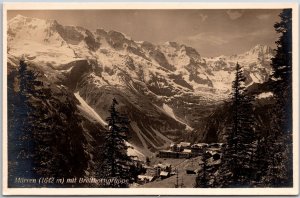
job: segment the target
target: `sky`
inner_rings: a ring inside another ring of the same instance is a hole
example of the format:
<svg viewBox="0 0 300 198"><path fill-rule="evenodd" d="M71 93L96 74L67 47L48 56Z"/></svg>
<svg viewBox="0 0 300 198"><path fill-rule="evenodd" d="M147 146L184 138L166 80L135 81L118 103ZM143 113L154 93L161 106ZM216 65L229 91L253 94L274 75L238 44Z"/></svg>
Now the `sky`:
<svg viewBox="0 0 300 198"><path fill-rule="evenodd" d="M264 9L224 10L216 9L210 10L206 9L196 10L181 10L176 10L33 10L24 10L8 11L7 16L8 20L19 14L26 16L35 18L56 20L63 25L70 25L81 26L91 30L102 28L106 30L113 30L122 32L137 41L148 41L156 44L160 44L169 41L173 41L190 46L198 50L201 56L209 56L230 55L243 53L257 44L269 45L274 48L278 36L274 30L273 26L275 22L279 21L279 14L282 10L270 9Z"/></svg>

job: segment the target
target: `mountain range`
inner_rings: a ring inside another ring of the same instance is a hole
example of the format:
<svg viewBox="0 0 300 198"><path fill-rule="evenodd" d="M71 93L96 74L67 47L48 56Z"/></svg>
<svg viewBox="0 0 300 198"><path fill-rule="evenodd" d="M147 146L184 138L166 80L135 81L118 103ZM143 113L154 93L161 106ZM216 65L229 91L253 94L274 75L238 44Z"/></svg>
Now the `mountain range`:
<svg viewBox="0 0 300 198"><path fill-rule="evenodd" d="M235 73L235 67L237 62L244 68L244 72L247 79L246 86L267 82L272 71L270 64L275 51L268 46L258 44L244 53L230 56L208 57L202 57L200 52L189 46L175 42L166 42L162 44L156 44L145 41L135 41L123 33L111 30L97 29L93 31L77 26L64 26L53 20L45 20L18 15L7 22L7 37L8 73L18 67L18 60L23 58L44 75L47 80L58 87L63 87L74 93L74 100L77 100L77 107L81 114L94 122L99 123L105 128L105 118L109 115L108 111L113 97L119 102L119 111L128 115L131 122L131 139L130 143L136 148L134 152L143 155L147 155L159 149L165 148L170 142L185 140L189 133L193 131L200 131L199 141L218 141L218 138L213 138L218 132L210 131L205 131L206 121L222 103L230 98L231 86Z"/></svg>

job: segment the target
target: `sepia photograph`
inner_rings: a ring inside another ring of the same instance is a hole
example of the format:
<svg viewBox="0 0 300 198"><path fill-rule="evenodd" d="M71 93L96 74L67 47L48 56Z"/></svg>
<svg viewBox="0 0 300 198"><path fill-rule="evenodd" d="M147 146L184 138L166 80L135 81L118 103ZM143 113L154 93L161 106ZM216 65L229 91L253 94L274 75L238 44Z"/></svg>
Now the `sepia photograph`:
<svg viewBox="0 0 300 198"><path fill-rule="evenodd" d="M3 119L3 193L9 195L52 195L56 194L69 195L221 195L253 194L293 195L298 194L298 132L299 67L298 60L298 7L294 4L255 4L251 6L231 4L171 4L167 5L153 4L61 4L57 3L27 4L4 4L3 41Z"/></svg>

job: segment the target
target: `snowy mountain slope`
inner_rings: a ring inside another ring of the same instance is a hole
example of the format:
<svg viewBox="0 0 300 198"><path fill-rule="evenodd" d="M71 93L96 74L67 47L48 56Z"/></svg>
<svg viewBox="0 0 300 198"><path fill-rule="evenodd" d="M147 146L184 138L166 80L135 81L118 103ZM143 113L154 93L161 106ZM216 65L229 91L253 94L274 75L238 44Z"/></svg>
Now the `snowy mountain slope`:
<svg viewBox="0 0 300 198"><path fill-rule="evenodd" d="M89 106L79 94L79 92L74 93L74 94L76 98L80 103L80 105L77 105L79 109L80 110L85 113L86 113L87 117L93 120L93 119L104 127L108 126L107 125L103 118L102 118L95 112L93 108ZM129 147L127 152L128 154L128 155L136 157L140 160L143 161L145 161L145 155L139 151L144 149L138 148L132 144L131 144L128 142L126 142L126 145ZM91 136L89 133L88 135L91 137ZM147 154L149 154L148 152Z"/></svg>
<svg viewBox="0 0 300 198"><path fill-rule="evenodd" d="M95 119L97 121L103 126L105 127L107 124L94 110L94 109L89 106L81 97L77 91L76 93L74 93L75 96L80 103L80 107L79 105L78 108L86 113L87 113L88 116Z"/></svg>
<svg viewBox="0 0 300 198"><path fill-rule="evenodd" d="M230 56L211 57L207 58L203 57L194 49L185 45L174 42L167 42L161 45L157 45L146 41L135 41L122 33L100 29L93 31L80 27L70 26L64 26L55 21L30 18L19 15L8 21L8 61L11 66L16 66L18 61L22 57L29 61L34 63L44 72L46 77L52 82L60 85L64 85L82 98L82 105L89 105L93 109L84 113L95 114L94 118L101 122L97 115L101 118L107 117L107 111L113 97L121 101L121 111L128 114L131 121L137 124L133 126L132 143L137 146L151 152L158 148L164 147L167 142L179 140L192 129L201 129L201 119L211 114L219 102L229 97L236 61L244 67L248 85L255 83L261 83L267 80L271 72L270 60L274 53L272 49L266 46L258 45L243 54Z"/></svg>
<svg viewBox="0 0 300 198"><path fill-rule="evenodd" d="M33 18L24 17L19 15L9 21L8 22L8 53L19 57L25 55L28 59L33 60L39 63L56 65L57 64L61 64L69 62L75 59L75 55L74 52L63 39L57 31L53 31L54 21L49 21Z"/></svg>
<svg viewBox="0 0 300 198"><path fill-rule="evenodd" d="M77 87L82 98L97 112L103 117L107 117L110 104L111 104L112 98L116 98L119 104L118 107L119 111L128 115L131 121L131 143L140 148L144 149L143 153L148 154L155 151L151 148L158 149L167 147L169 142L168 135L176 137L176 134L180 134L185 129L185 125L175 120L174 119L155 107L153 103L142 95L137 93L135 89L130 90L127 88L119 87L108 85L99 87L92 81L84 80ZM160 134L156 134L158 130Z"/></svg>
<svg viewBox="0 0 300 198"><path fill-rule="evenodd" d="M173 118L179 122L185 125L186 125L186 130L193 130L193 128L189 126L189 125L179 120L175 115L173 109L166 104L163 104L163 108L162 106L163 109L166 113L167 114L171 117Z"/></svg>
<svg viewBox="0 0 300 198"><path fill-rule="evenodd" d="M210 58L206 58L206 63L211 67L214 74L211 78L214 83L214 87L220 88L222 90L231 90L231 83L234 78L234 74L235 66L237 62L244 67L245 72L247 79L247 84L250 85L254 83L262 83L266 81L269 77L272 71L270 64L271 60L275 53L269 46L260 45L258 44L248 51L240 55L224 56Z"/></svg>

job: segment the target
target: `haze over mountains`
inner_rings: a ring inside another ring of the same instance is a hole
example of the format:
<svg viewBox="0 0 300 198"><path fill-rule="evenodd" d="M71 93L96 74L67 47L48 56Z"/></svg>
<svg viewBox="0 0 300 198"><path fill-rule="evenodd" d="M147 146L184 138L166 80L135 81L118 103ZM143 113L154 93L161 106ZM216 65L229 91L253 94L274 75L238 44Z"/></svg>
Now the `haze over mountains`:
<svg viewBox="0 0 300 198"><path fill-rule="evenodd" d="M135 41L122 33L111 30L98 29L94 31L79 27L61 25L56 21L30 18L19 15L8 21L7 37L8 41L8 70L15 69L18 65L18 61L22 56L37 69L43 72L49 82L62 86L73 92L80 103L78 107L82 114L105 126L105 119L108 115L108 109L114 96L120 102L120 111L127 114L131 121L131 143L144 154L163 148L173 141L182 140L186 134L194 130L201 131L204 124L203 120L209 116L223 100L230 98L231 86L235 73L235 66L237 62L244 67L245 74L247 78L247 86L257 83L266 82L272 72L270 62L274 54L274 50L267 46L257 45L245 53L230 56L208 57L202 57L200 52L186 45L174 42L167 42L161 45L157 45L146 41ZM206 141L208 135L204 135L202 141Z"/></svg>

